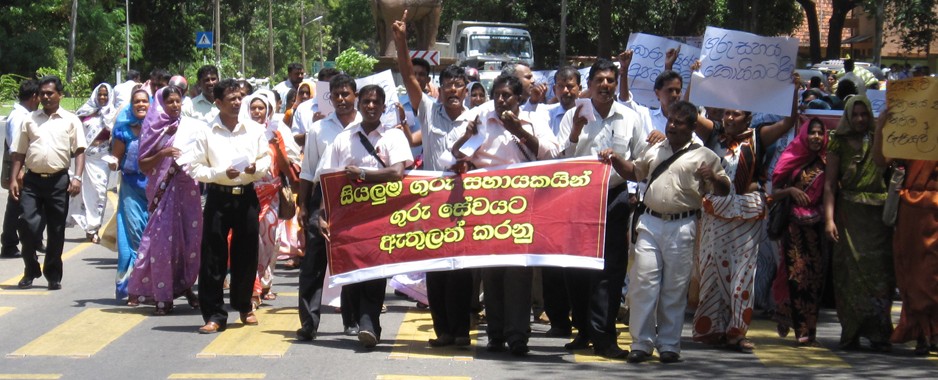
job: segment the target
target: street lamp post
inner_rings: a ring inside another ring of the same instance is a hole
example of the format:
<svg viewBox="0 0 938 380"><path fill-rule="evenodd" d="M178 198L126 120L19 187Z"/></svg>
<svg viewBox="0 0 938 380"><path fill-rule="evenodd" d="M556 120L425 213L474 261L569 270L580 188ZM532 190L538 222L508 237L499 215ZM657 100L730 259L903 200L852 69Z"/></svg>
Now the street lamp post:
<svg viewBox="0 0 938 380"><path fill-rule="evenodd" d="M320 21L325 17L321 15L313 19L304 23L302 28L303 32L302 41L302 53L304 68L306 65L306 55L305 32L305 27L309 24ZM321 21L319 26L320 42L320 70L323 65L323 50L322 27Z"/></svg>

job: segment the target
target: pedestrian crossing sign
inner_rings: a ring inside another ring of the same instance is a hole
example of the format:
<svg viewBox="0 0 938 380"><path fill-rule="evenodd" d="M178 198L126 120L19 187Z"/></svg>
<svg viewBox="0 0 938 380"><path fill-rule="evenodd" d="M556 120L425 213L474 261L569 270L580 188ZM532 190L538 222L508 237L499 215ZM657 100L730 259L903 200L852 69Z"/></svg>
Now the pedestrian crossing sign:
<svg viewBox="0 0 938 380"><path fill-rule="evenodd" d="M212 48L213 44L213 32L209 32L196 32L196 48Z"/></svg>

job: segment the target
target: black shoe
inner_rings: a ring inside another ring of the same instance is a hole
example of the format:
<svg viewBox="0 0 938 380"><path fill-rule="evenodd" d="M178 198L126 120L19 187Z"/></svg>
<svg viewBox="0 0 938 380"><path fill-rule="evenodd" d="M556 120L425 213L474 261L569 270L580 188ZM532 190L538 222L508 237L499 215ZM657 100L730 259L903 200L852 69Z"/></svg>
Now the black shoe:
<svg viewBox="0 0 938 380"><path fill-rule="evenodd" d="M303 328L299 328L301 329L296 330L296 339L299 341L311 341L316 339L316 332L309 329Z"/></svg>
<svg viewBox="0 0 938 380"><path fill-rule="evenodd" d="M680 356L678 353L669 351L664 351L666 352L660 352L659 355L659 361L662 363L672 363L679 362L680 360Z"/></svg>
<svg viewBox="0 0 938 380"><path fill-rule="evenodd" d="M50 290L60 290L62 287L61 282L57 281L50 281L48 284L47 289Z"/></svg>
<svg viewBox="0 0 938 380"><path fill-rule="evenodd" d="M639 363L644 362L650 359L650 354L640 350L632 350L627 356L626 360L630 363Z"/></svg>
<svg viewBox="0 0 938 380"><path fill-rule="evenodd" d="M21 252L14 246L10 247L3 247L0 251L0 258L11 259L16 258L20 258L21 256Z"/></svg>
<svg viewBox="0 0 938 380"><path fill-rule="evenodd" d="M522 341L516 341L511 344L509 350L512 356L526 356L530 350L526 342Z"/></svg>
<svg viewBox="0 0 938 380"><path fill-rule="evenodd" d="M500 339L490 339L485 349L489 352L505 352L507 349L505 341Z"/></svg>
<svg viewBox="0 0 938 380"><path fill-rule="evenodd" d="M558 338L568 338L572 335L572 331L569 329L563 329L555 327L551 327L545 334L547 337Z"/></svg>
<svg viewBox="0 0 938 380"><path fill-rule="evenodd" d="M564 345L564 348L568 350L579 350L588 348L590 344L589 339L582 335L578 334L572 341Z"/></svg>
<svg viewBox="0 0 938 380"><path fill-rule="evenodd" d="M345 328L344 333L347 336L358 336L359 332L359 330L358 326L350 326Z"/></svg>
<svg viewBox="0 0 938 380"><path fill-rule="evenodd" d="M361 330L358 334L358 339L361 344L363 348L370 349L376 347L378 340L377 336L373 332L366 330Z"/></svg>
<svg viewBox="0 0 938 380"><path fill-rule="evenodd" d="M23 289L27 289L32 287L33 281L36 277L33 277L28 275L24 275L18 283L18 288Z"/></svg>
<svg viewBox="0 0 938 380"><path fill-rule="evenodd" d="M449 346L454 344L454 337L444 335L439 337L435 339L429 339L428 343L432 347L442 347Z"/></svg>
<svg viewBox="0 0 938 380"><path fill-rule="evenodd" d="M629 354L629 350L624 350L620 348L616 345L612 345L602 350L596 350L594 346L594 353L599 356L609 359L622 359L626 358Z"/></svg>
<svg viewBox="0 0 938 380"><path fill-rule="evenodd" d="M459 347L465 347L471 345L471 340L468 336L464 336L462 337L458 337L454 339L453 345Z"/></svg>

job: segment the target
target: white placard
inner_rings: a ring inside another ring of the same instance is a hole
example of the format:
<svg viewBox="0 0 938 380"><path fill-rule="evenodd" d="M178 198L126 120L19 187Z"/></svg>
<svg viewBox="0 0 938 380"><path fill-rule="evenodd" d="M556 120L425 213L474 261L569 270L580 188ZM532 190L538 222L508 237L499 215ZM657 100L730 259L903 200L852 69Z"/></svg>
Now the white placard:
<svg viewBox="0 0 938 380"><path fill-rule="evenodd" d="M693 75L690 101L698 105L729 109L736 109L780 115L787 115L791 113L794 91L792 80L792 73L795 68L798 39L788 37L765 37L743 32L707 27L701 50L701 76Z"/></svg>
<svg viewBox="0 0 938 380"><path fill-rule="evenodd" d="M370 76L362 78L356 79L356 85L359 90L367 85L379 85L385 91L385 105L389 108L398 101L396 87L392 73L389 69L384 71Z"/></svg>
<svg viewBox="0 0 938 380"><path fill-rule="evenodd" d="M318 110L320 113L327 116L335 112L335 110L330 97L330 89L329 82L325 81L317 81L316 86L316 91Z"/></svg>
<svg viewBox="0 0 938 380"><path fill-rule="evenodd" d="M636 102L649 107L658 107L660 104L654 92L654 84L657 77L664 71L666 52L670 49L680 49L677 59L671 69L681 74L683 85L683 92L690 83L691 72L690 67L700 56L700 49L696 47L662 37L641 33L632 33L629 38L627 49L634 51L628 72L629 88Z"/></svg>
<svg viewBox="0 0 938 380"><path fill-rule="evenodd" d="M591 99L583 98L576 99L574 108L582 107L580 110L580 116L585 117L588 122L593 122L597 120L595 114Z"/></svg>
<svg viewBox="0 0 938 380"><path fill-rule="evenodd" d="M877 115L885 110L886 104L886 90L875 90L869 89L865 92L867 97L870 101L875 115Z"/></svg>

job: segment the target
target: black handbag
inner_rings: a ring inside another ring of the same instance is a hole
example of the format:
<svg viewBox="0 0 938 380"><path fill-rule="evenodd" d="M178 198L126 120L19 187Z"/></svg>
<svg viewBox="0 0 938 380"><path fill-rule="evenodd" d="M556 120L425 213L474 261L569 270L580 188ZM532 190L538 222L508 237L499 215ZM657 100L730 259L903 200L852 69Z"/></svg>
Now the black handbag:
<svg viewBox="0 0 938 380"><path fill-rule="evenodd" d="M791 197L786 197L786 198L774 201L769 208L769 213L767 231L769 239L774 240L779 240L786 232L790 221L791 209Z"/></svg>

